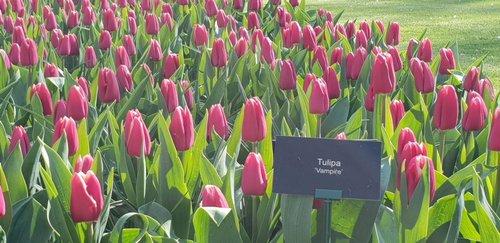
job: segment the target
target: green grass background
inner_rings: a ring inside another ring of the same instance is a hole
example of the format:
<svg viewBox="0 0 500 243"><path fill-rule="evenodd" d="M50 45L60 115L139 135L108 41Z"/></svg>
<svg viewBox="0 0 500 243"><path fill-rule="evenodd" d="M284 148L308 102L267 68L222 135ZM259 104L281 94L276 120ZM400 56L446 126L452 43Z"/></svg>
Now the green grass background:
<svg viewBox="0 0 500 243"><path fill-rule="evenodd" d="M457 41L460 54L458 61L463 69L467 68L474 61L484 55L489 54L483 66L483 73L494 83L496 91L500 91L500 0L436 0L432 1L394 0L307 0L306 5L310 8L316 9L321 8L332 11L336 14L345 9L340 21L342 22L352 19L371 21L377 19L382 20L386 26L391 21L398 21L401 27L402 41L399 48L401 50L405 49L410 38L417 37L427 28L426 36L432 40L435 56L439 49L451 41Z"/></svg>

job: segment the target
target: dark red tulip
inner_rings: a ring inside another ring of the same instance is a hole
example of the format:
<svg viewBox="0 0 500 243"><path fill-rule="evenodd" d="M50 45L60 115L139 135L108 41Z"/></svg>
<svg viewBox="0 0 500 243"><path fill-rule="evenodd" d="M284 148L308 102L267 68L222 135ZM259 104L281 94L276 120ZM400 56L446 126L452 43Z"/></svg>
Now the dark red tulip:
<svg viewBox="0 0 500 243"><path fill-rule="evenodd" d="M99 44L100 49L105 51L109 49L111 47L112 43L112 38L110 34L107 30L103 30L105 31L101 32L100 39L100 46Z"/></svg>
<svg viewBox="0 0 500 243"><path fill-rule="evenodd" d="M157 40L153 39L152 38L150 46L150 50L148 56L149 59L154 62L159 62L163 56L163 52L160 44Z"/></svg>
<svg viewBox="0 0 500 243"><path fill-rule="evenodd" d="M432 50L432 43L429 38L425 38L420 44L418 54L418 58L423 61L427 62L431 62L432 60L433 53Z"/></svg>
<svg viewBox="0 0 500 243"><path fill-rule="evenodd" d="M317 78L312 81L312 89L309 104L310 113L320 115L328 112L329 110L329 104L330 106L327 84L321 78Z"/></svg>
<svg viewBox="0 0 500 243"><path fill-rule="evenodd" d="M126 50L123 46L119 46L116 48L115 55L115 66L117 67L121 65L125 65L127 68L131 69L132 67L130 59L128 54Z"/></svg>
<svg viewBox="0 0 500 243"><path fill-rule="evenodd" d="M304 92L308 93L307 92L307 91L312 81L314 81L316 79L316 75L313 73L310 73L306 74L306 75L304 79L303 88Z"/></svg>
<svg viewBox="0 0 500 243"><path fill-rule="evenodd" d="M44 73L44 77L46 78L55 77L59 77L59 73L58 68L55 64L48 64L45 66Z"/></svg>
<svg viewBox="0 0 500 243"><path fill-rule="evenodd" d="M130 92L133 90L134 86L134 84L132 76L128 68L124 65L120 65L117 69L117 80L121 89L122 90L126 92Z"/></svg>
<svg viewBox="0 0 500 243"><path fill-rule="evenodd" d="M340 97L340 85L338 77L336 72L335 69L330 66L324 71L323 78L327 84L329 99L335 99Z"/></svg>
<svg viewBox="0 0 500 243"><path fill-rule="evenodd" d="M280 62L281 65L279 85L280 89L285 90L292 90L296 89L297 79L297 74L295 69L295 65L292 60L285 60Z"/></svg>
<svg viewBox="0 0 500 243"><path fill-rule="evenodd" d="M417 140L413 132L410 128L406 127L401 130L398 138L398 142L397 153L398 155L402 153L402 149L403 150L405 145L410 142L416 142Z"/></svg>
<svg viewBox="0 0 500 243"><path fill-rule="evenodd" d="M362 47L366 49L368 45L368 41L364 31L360 30L358 30L356 34L356 48Z"/></svg>
<svg viewBox="0 0 500 243"><path fill-rule="evenodd" d="M486 121L488 117L488 110L484 101L481 97L476 97L469 100L467 109L464 114L462 122L462 126L465 131L478 131L484 128Z"/></svg>
<svg viewBox="0 0 500 243"><path fill-rule="evenodd" d="M311 52L317 45L317 38L313 28L309 25L306 25L303 30L304 46L304 48L306 48L310 50Z"/></svg>
<svg viewBox="0 0 500 243"><path fill-rule="evenodd" d="M158 34L160 29L158 17L155 15L151 13L148 13L146 16L145 21L146 33L150 35L156 35ZM148 1L150 0L145 0Z"/></svg>
<svg viewBox="0 0 500 243"><path fill-rule="evenodd" d="M171 135L177 151L184 151L189 150L193 146L194 140L194 129L193 120L190 112L188 108L177 107L173 113L171 123L169 129Z"/></svg>
<svg viewBox="0 0 500 243"><path fill-rule="evenodd" d="M260 11L260 10L262 7L262 0L249 0L249 4L248 8L252 11L256 11L256 12Z"/></svg>
<svg viewBox="0 0 500 243"><path fill-rule="evenodd" d="M219 38L215 40L213 44L211 58L211 62L214 67L223 68L227 63L227 53L225 44L223 40Z"/></svg>
<svg viewBox="0 0 500 243"><path fill-rule="evenodd" d="M107 68L102 68L99 73L98 86L98 95L101 102L109 104L115 102L119 102L120 100L120 95L119 88L115 73L111 69Z"/></svg>
<svg viewBox="0 0 500 243"><path fill-rule="evenodd" d="M128 154L132 157L141 157L142 155L147 156L150 154L151 148L151 141L148 129L142 118L141 113L137 110L130 110L127 114L124 127L125 143L127 150Z"/></svg>
<svg viewBox="0 0 500 243"><path fill-rule="evenodd" d="M254 97L247 100L245 104L245 108L244 115L242 137L243 141L250 142L257 142L261 141L266 137L267 133L267 126L265 114L264 109L260 100L258 97Z"/></svg>
<svg viewBox="0 0 500 243"><path fill-rule="evenodd" d="M77 129L75 121L71 118L67 117L62 117L62 118L56 121L52 143L53 144L54 144L60 139L63 134L67 134L66 135L68 146L68 154L71 156L75 155L79 148L79 144L78 135Z"/></svg>
<svg viewBox="0 0 500 243"><path fill-rule="evenodd" d="M480 79L475 88L475 92L476 90L481 96L484 100L488 100L491 101L495 100L495 94L493 86L490 80L488 79Z"/></svg>
<svg viewBox="0 0 500 243"><path fill-rule="evenodd" d="M244 195L249 196L260 196L265 194L267 186L267 175L264 163L261 155L257 153L252 152L247 156L243 170L242 176L241 187Z"/></svg>
<svg viewBox="0 0 500 243"><path fill-rule="evenodd" d="M80 172L76 172L73 174L71 188L71 200L70 202L71 216L74 222L94 222L98 220L103 208L103 196L100 183L98 179L92 171L87 171L87 173Z"/></svg>
<svg viewBox="0 0 500 243"><path fill-rule="evenodd" d="M465 90L468 91L474 90L474 89L479 81L480 72L479 68L474 66L474 67L471 68L467 74L463 83L464 87Z"/></svg>
<svg viewBox="0 0 500 243"><path fill-rule="evenodd" d="M174 111L179 105L179 103L177 89L176 85L172 80L164 79L161 84L160 87L161 92L164 98L165 103L169 113L174 112Z"/></svg>
<svg viewBox="0 0 500 243"><path fill-rule="evenodd" d="M403 102L402 102L399 100L395 100L391 102L390 107L391 117L392 115L393 127L396 128L397 128L399 123L404 116L405 114L405 110Z"/></svg>
<svg viewBox="0 0 500 243"><path fill-rule="evenodd" d="M375 95L376 94L389 94L395 91L396 87L396 78L392 58L390 54L385 53L381 54L378 54L375 59L373 65L371 76L371 80Z"/></svg>
<svg viewBox="0 0 500 243"><path fill-rule="evenodd" d="M169 78L176 72L180 65L178 55L176 54L170 53L165 56L162 72L163 70L163 75L165 78Z"/></svg>
<svg viewBox="0 0 500 243"><path fill-rule="evenodd" d="M67 112L68 116L74 119L74 120L79 121L87 117L88 113L88 102L87 97L84 90L81 87L74 85L70 88L66 104L67 108Z"/></svg>
<svg viewBox="0 0 500 243"><path fill-rule="evenodd" d="M447 75L452 74L448 71L456 68L455 59L453 52L450 48L442 48L440 51L441 60L440 64L439 73L443 75Z"/></svg>
<svg viewBox="0 0 500 243"><path fill-rule="evenodd" d="M403 63L398 51L396 47L389 46L391 47L388 48L388 52L391 56L393 61L393 64L395 72L400 71L403 67Z"/></svg>
<svg viewBox="0 0 500 243"><path fill-rule="evenodd" d="M209 35L205 25L200 25L196 24L194 27L193 35L193 39L196 46L198 46L207 45L208 43Z"/></svg>
<svg viewBox="0 0 500 243"><path fill-rule="evenodd" d="M415 85L418 92L425 93L429 93L434 91L435 87L435 79L429 66L425 62L420 60L417 58L412 58L410 62L410 69L414 77L415 81Z"/></svg>
<svg viewBox="0 0 500 243"><path fill-rule="evenodd" d="M458 98L455 89L452 85L444 85L438 93L436 102L434 108L433 123L436 128L440 130L447 130L455 128L458 122L459 111L459 107Z"/></svg>
<svg viewBox="0 0 500 243"><path fill-rule="evenodd" d="M362 47L357 49L355 53L349 53L346 58L346 65L347 79L353 80L357 80L361 71L362 68L365 61L368 56L368 52L363 48Z"/></svg>
<svg viewBox="0 0 500 243"><path fill-rule="evenodd" d="M27 38L28 39L25 39L20 47L20 53L22 53L22 55L20 55L20 62L21 66L27 66L31 67L36 65L38 62L38 51L36 43L31 39Z"/></svg>
<svg viewBox="0 0 500 243"><path fill-rule="evenodd" d="M433 200L436 188L436 183L435 172L433 163L432 159L426 156L420 155L410 160L406 165L406 171L405 169L407 184L408 200L411 201L415 190L422 176L423 170L426 164L428 168L429 172L430 201Z"/></svg>
<svg viewBox="0 0 500 243"><path fill-rule="evenodd" d="M327 54L325 48L319 45L314 49L314 54L312 63L318 62L322 69L323 70L325 71L328 67L329 66L328 61Z"/></svg>
<svg viewBox="0 0 500 243"><path fill-rule="evenodd" d="M248 50L248 44L246 39L242 38L240 38L235 45L235 48L234 46L237 56L239 57L243 56Z"/></svg>
<svg viewBox="0 0 500 243"><path fill-rule="evenodd" d="M409 42L407 49L406 56L408 60L412 59L414 56L416 50L419 44L419 43L416 39L412 38Z"/></svg>
<svg viewBox="0 0 500 243"><path fill-rule="evenodd" d="M218 8L216 4L215 0L206 0L205 3L205 8L206 14L208 17L212 17L216 16L218 9Z"/></svg>
<svg viewBox="0 0 500 243"><path fill-rule="evenodd" d="M9 150L8 150L10 155L19 143L19 147L20 146L23 157L25 157L31 148L30 140L29 139L25 129L21 126L15 126L13 130L10 141Z"/></svg>
<svg viewBox="0 0 500 243"><path fill-rule="evenodd" d="M212 105L209 111L207 133L207 139L211 141L212 131L213 131L218 134L218 135L224 139L228 138L229 132L229 128L225 112L223 108L220 104L214 104L216 105Z"/></svg>
<svg viewBox="0 0 500 243"><path fill-rule="evenodd" d="M224 195L218 187L214 185L207 185L203 188L202 193L202 201L201 206L204 207L212 207L225 208L229 208L229 206L226 199L225 199Z"/></svg>
<svg viewBox="0 0 500 243"><path fill-rule="evenodd" d="M184 80L180 82L180 86L184 94L184 98L186 102L188 109L192 110L194 102L194 99L193 90L189 81L188 80Z"/></svg>
<svg viewBox="0 0 500 243"><path fill-rule="evenodd" d="M386 42L388 45L397 46L400 42L401 37L400 32L400 27L398 22L392 22L389 27L386 37Z"/></svg>
<svg viewBox="0 0 500 243"><path fill-rule="evenodd" d="M37 94L41 102L43 110L43 114L46 116L51 115L53 110L52 105L52 96L45 83L39 83L37 84L32 86L31 92L30 94L30 98L32 98L34 94Z"/></svg>
<svg viewBox="0 0 500 243"><path fill-rule="evenodd" d="M366 111L372 112L374 111L375 101L375 95L373 87L374 86L370 84L369 88L368 89L367 94L365 98L365 103L364 103Z"/></svg>

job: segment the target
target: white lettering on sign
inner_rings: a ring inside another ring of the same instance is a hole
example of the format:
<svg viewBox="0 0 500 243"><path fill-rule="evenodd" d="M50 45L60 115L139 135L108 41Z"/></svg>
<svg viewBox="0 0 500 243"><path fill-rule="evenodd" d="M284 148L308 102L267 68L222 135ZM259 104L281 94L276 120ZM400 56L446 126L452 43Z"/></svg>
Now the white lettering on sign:
<svg viewBox="0 0 500 243"><path fill-rule="evenodd" d="M314 170L319 174L337 175L341 175L343 170L341 167L341 161L338 161L330 159L317 158L318 167L315 167Z"/></svg>

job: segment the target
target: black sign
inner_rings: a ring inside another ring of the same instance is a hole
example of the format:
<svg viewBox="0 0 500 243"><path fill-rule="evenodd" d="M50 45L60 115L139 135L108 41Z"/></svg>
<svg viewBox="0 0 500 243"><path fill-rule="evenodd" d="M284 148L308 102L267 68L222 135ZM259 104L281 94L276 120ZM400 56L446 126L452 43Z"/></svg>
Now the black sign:
<svg viewBox="0 0 500 243"><path fill-rule="evenodd" d="M285 137L277 136L274 153L274 179L273 191L277 193L296 194L318 196L318 192L322 195L331 190L332 194L341 193L342 198L366 200L380 200L381 149L381 145L379 141L341 140L295 137Z"/></svg>

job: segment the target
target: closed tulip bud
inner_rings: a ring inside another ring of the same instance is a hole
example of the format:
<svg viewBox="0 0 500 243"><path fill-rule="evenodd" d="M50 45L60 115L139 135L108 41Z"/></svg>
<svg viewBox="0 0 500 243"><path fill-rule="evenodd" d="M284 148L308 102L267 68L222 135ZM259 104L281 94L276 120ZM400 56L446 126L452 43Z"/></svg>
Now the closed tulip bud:
<svg viewBox="0 0 500 243"><path fill-rule="evenodd" d="M393 64L391 55L386 53L382 54L378 54L374 60L373 67L371 75L371 79L375 95L376 94L389 94L395 91L396 87L396 78Z"/></svg>
<svg viewBox="0 0 500 243"><path fill-rule="evenodd" d="M367 94L365 98L365 103L364 103L366 111L373 112L374 110L375 100L375 96L374 89L372 84L371 83L368 89Z"/></svg>
<svg viewBox="0 0 500 243"><path fill-rule="evenodd" d="M441 60L440 64L439 73L443 75L447 75L452 74L448 71L456 68L455 59L453 52L450 48L442 48L440 51Z"/></svg>
<svg viewBox="0 0 500 243"><path fill-rule="evenodd" d="M220 68L224 67L227 63L227 53L224 41L220 38L215 40L213 44L211 58L211 62L214 67L218 67Z"/></svg>
<svg viewBox="0 0 500 243"><path fill-rule="evenodd" d="M375 23L378 28L383 35L385 31L385 27L382 21L380 20L375 20Z"/></svg>
<svg viewBox="0 0 500 243"><path fill-rule="evenodd" d="M84 26L91 26L96 20L96 16L94 11L93 8L89 6L90 7L83 7L82 9L83 19L82 21Z"/></svg>
<svg viewBox="0 0 500 243"><path fill-rule="evenodd" d="M166 24L168 26L169 30L172 30L173 26L173 20L172 16L168 13L162 13L161 18L161 26L165 25Z"/></svg>
<svg viewBox="0 0 500 243"><path fill-rule="evenodd" d="M107 68L102 68L99 73L98 86L98 95L101 102L109 104L113 102L119 102L120 100L120 94L118 84L115 73L111 69Z"/></svg>
<svg viewBox="0 0 500 243"><path fill-rule="evenodd" d="M59 48L59 43L64 36L61 30L59 29L54 29L52 32L50 41L51 41L52 46L57 50L58 46Z"/></svg>
<svg viewBox="0 0 500 243"><path fill-rule="evenodd" d="M11 66L11 64L10 59L8 55L5 51L6 50L0 49L0 57L2 58L4 63L5 63L7 70L10 70Z"/></svg>
<svg viewBox="0 0 500 243"><path fill-rule="evenodd" d="M327 84L329 100L330 99L335 99L340 97L340 85L338 77L336 72L335 69L330 66L324 71L323 78Z"/></svg>
<svg viewBox="0 0 500 243"><path fill-rule="evenodd" d="M71 51L71 45L69 37L69 35L64 35L60 40L57 49L57 54L63 57L68 56L70 55Z"/></svg>
<svg viewBox="0 0 500 243"><path fill-rule="evenodd" d="M243 128L242 137L243 141L250 142L257 142L261 141L266 137L267 133L267 127L264 109L260 100L258 97L254 97L247 100L245 104L245 108L243 124Z"/></svg>
<svg viewBox="0 0 500 243"><path fill-rule="evenodd" d="M374 46L372 50L372 54L373 52L374 56L377 56L379 54L383 53L383 52L382 48L378 46Z"/></svg>
<svg viewBox="0 0 500 243"><path fill-rule="evenodd" d="M361 29L364 33L367 39L370 39L372 35L371 30L371 28L369 24L365 21L364 21L360 23L360 31Z"/></svg>
<svg viewBox="0 0 500 243"><path fill-rule="evenodd" d="M67 106L65 101L63 100L59 100L56 104L53 115L54 120L54 124L55 123L60 119L66 116L68 116L67 111Z"/></svg>
<svg viewBox="0 0 500 243"><path fill-rule="evenodd" d="M492 151L500 151L500 108L496 108L494 112L489 136L488 145L488 149Z"/></svg>
<svg viewBox="0 0 500 243"><path fill-rule="evenodd" d="M247 156L243 170L242 177L241 187L244 195L249 196L259 196L263 195L266 191L267 185L267 175L264 163L261 155L257 153L252 152Z"/></svg>
<svg viewBox="0 0 500 243"><path fill-rule="evenodd" d="M425 38L420 44L418 52L418 58L423 61L427 62L431 62L432 60L433 53L432 50L432 43L429 38Z"/></svg>
<svg viewBox="0 0 500 243"><path fill-rule="evenodd" d="M10 50L9 54L9 58L12 64L17 65L19 65L20 61L20 46L18 44L14 43L13 43Z"/></svg>
<svg viewBox="0 0 500 243"><path fill-rule="evenodd" d="M388 48L388 52L391 56L393 61L393 64L395 72L400 71L403 67L403 63L398 51L397 48L391 46Z"/></svg>
<svg viewBox="0 0 500 243"><path fill-rule="evenodd" d="M235 32L233 31L232 31L229 33L229 37L228 38L232 46L236 45L238 38L237 40L237 36Z"/></svg>
<svg viewBox="0 0 500 243"><path fill-rule="evenodd" d="M0 0L0 12L6 12L8 5L7 0Z"/></svg>
<svg viewBox="0 0 500 243"><path fill-rule="evenodd" d="M357 80L360 72L367 57L368 57L368 53L365 48L360 47L362 48L358 48L354 54L350 52L347 56L346 65L347 78L351 80Z"/></svg>
<svg viewBox="0 0 500 243"><path fill-rule="evenodd" d="M292 60L285 60L281 62L280 72L280 76L279 85L280 89L285 90L292 90L296 89L297 78L297 74L295 69L295 65Z"/></svg>
<svg viewBox="0 0 500 243"><path fill-rule="evenodd" d="M101 10L106 10L110 9L110 5L108 0L100 0L100 6Z"/></svg>
<svg viewBox="0 0 500 243"><path fill-rule="evenodd" d="M395 100L391 102L390 107L391 117L392 115L393 127L396 128L397 128L399 123L404 116L405 114L405 108L403 102L402 102L399 100Z"/></svg>
<svg viewBox="0 0 500 243"><path fill-rule="evenodd" d="M22 44L22 42L26 39L23 27L19 26L15 26L14 29L12 36L12 43L16 43L20 45Z"/></svg>
<svg viewBox="0 0 500 243"><path fill-rule="evenodd" d="M116 48L115 55L115 66L125 65L126 67L130 69L132 66L131 67L131 62L128 54L126 50L123 46L120 46Z"/></svg>
<svg viewBox="0 0 500 243"><path fill-rule="evenodd" d="M249 9L252 11L260 11L260 10L262 7L262 0L250 0L249 5Z"/></svg>
<svg viewBox="0 0 500 243"><path fill-rule="evenodd" d="M323 79L319 78L312 81L312 87L310 99L309 104L310 113L320 115L328 112L329 110L329 105L330 105L327 85L324 81Z"/></svg>
<svg viewBox="0 0 500 243"><path fill-rule="evenodd" d="M94 161L93 157L89 154L88 154L83 157L79 156L76 162L75 169L74 167L74 172L78 173L79 172L86 173L90 170L92 166Z"/></svg>
<svg viewBox="0 0 500 243"><path fill-rule="evenodd" d="M475 88L475 92L476 90L481 96L484 100L488 100L491 101L495 100L495 94L493 86L490 80L488 79L480 79Z"/></svg>
<svg viewBox="0 0 500 243"><path fill-rule="evenodd" d="M248 41L250 40L250 37L248 31L245 29L247 28L245 28L241 26L241 28L240 26L238 33L239 31L240 38L243 38ZM262 30L256 30L256 32L257 32Z"/></svg>
<svg viewBox="0 0 500 243"><path fill-rule="evenodd" d="M261 56L261 60L263 60L268 64L270 65L273 70L274 68L276 63L275 54L273 47L273 42L267 37L265 37L262 42L262 49Z"/></svg>
<svg viewBox="0 0 500 243"><path fill-rule="evenodd" d="M44 73L44 77L46 78L55 77L59 77L59 72L57 66L54 64L49 64L45 66Z"/></svg>
<svg viewBox="0 0 500 243"><path fill-rule="evenodd" d="M401 152L397 156L398 167L397 181L397 185L396 183L398 190L400 187L401 175L400 171L404 161L408 164L412 158L413 158L420 155L427 156L428 154L425 144L416 142L408 142L402 147L404 147Z"/></svg>
<svg viewBox="0 0 500 243"><path fill-rule="evenodd" d="M412 59L417 48L419 44L419 43L416 39L412 38L409 42L407 49L406 56L408 60Z"/></svg>
<svg viewBox="0 0 500 243"><path fill-rule="evenodd" d="M75 34L68 34L68 36L70 44L70 56L79 56L80 53L79 52L80 46L79 48L79 43L78 39Z"/></svg>
<svg viewBox="0 0 500 243"><path fill-rule="evenodd" d="M127 1L128 0L117 0L117 3L120 8L126 8L128 4Z"/></svg>
<svg viewBox="0 0 500 243"><path fill-rule="evenodd" d="M135 35L137 34L137 25L135 19L136 18L128 17L128 26L130 33L130 34Z"/></svg>
<svg viewBox="0 0 500 243"><path fill-rule="evenodd" d="M88 113L88 102L87 97L84 90L80 87L75 85L70 89L66 104L67 108L67 115L77 121L79 121L87 117Z"/></svg>
<svg viewBox="0 0 500 243"><path fill-rule="evenodd" d="M161 84L160 87L161 92L164 98L165 103L169 113L174 112L174 111L179 105L178 95L176 86L174 82L172 80L164 79Z"/></svg>
<svg viewBox="0 0 500 243"><path fill-rule="evenodd" d="M169 78L176 72L180 65L178 56L179 55L170 53L165 57L163 67L163 75L165 78Z"/></svg>
<svg viewBox="0 0 500 243"><path fill-rule="evenodd" d="M252 49L255 53L257 51L256 47L258 42L262 50L262 46L264 41L264 35L262 31L263 30L257 29L252 34L252 39L251 41ZM241 31L240 32L241 34Z"/></svg>
<svg viewBox="0 0 500 243"><path fill-rule="evenodd" d="M87 99L90 100L91 95L90 92L88 81L83 77L79 77L77 80L78 85L81 87Z"/></svg>
<svg viewBox="0 0 500 243"><path fill-rule="evenodd" d="M248 15L248 29L251 30L255 28L258 29L260 29L260 23L258 15L254 12L250 12Z"/></svg>
<svg viewBox="0 0 500 243"><path fill-rule="evenodd" d="M135 56L137 53L134 41L132 37L133 36L127 35L124 36L123 45L127 52L129 56Z"/></svg>
<svg viewBox="0 0 500 243"><path fill-rule="evenodd" d="M429 172L430 201L433 200L436 188L436 181L434 167L432 159L424 155L420 155L413 158L406 164L406 168L405 172L406 176L408 197L409 202L412 200L413 194L422 176L423 170L426 164L428 168Z"/></svg>
<svg viewBox="0 0 500 243"><path fill-rule="evenodd" d="M208 17L212 17L216 16L218 9L218 8L216 4L215 0L206 0L205 3L205 8L206 14Z"/></svg>
<svg viewBox="0 0 500 243"><path fill-rule="evenodd" d="M436 128L440 130L447 130L455 128L458 122L459 111L459 107L458 98L455 89L452 85L444 85L438 92L437 98L434 109L433 123Z"/></svg>
<svg viewBox="0 0 500 243"><path fill-rule="evenodd" d="M20 47L20 53L23 53L23 55L20 55L20 62L21 66L27 66L31 67L36 65L38 62L38 51L36 43L31 39L27 38L28 39L25 39Z"/></svg>
<svg viewBox="0 0 500 243"><path fill-rule="evenodd" d="M201 25L197 24L194 27L193 38L195 45L198 46L207 45L208 43L209 35L205 25Z"/></svg>
<svg viewBox="0 0 500 243"><path fill-rule="evenodd" d="M398 22L393 22L391 23L386 36L386 42L388 45L397 46L400 42L401 37L400 32L400 27Z"/></svg>
<svg viewBox="0 0 500 243"><path fill-rule="evenodd" d="M406 127L401 130L401 131L398 138L398 144L397 153L398 155L402 153L403 150L405 145L410 142L416 142L417 140L413 132L410 128Z"/></svg>
<svg viewBox="0 0 500 243"><path fill-rule="evenodd" d="M206 207L229 208L229 206L226 199L225 199L224 195L218 187L214 185L207 185L203 188L202 193L202 201L201 206Z"/></svg>
<svg viewBox="0 0 500 243"><path fill-rule="evenodd" d="M13 33L14 27L14 23L11 16L9 15L5 17L4 24L4 28L7 32L8 33Z"/></svg>
<svg viewBox="0 0 500 243"><path fill-rule="evenodd" d="M111 47L112 43L112 38L110 33L106 30L105 29L102 33L101 31L100 40L100 49L105 51L109 49Z"/></svg>
<svg viewBox="0 0 500 243"><path fill-rule="evenodd" d="M158 17L155 15L151 13L150 13L146 15L145 23L146 29L146 33L150 35L157 35L159 32L159 24ZM148 1L150 0L146 0Z"/></svg>
<svg viewBox="0 0 500 243"><path fill-rule="evenodd" d="M87 173L79 172L74 172L72 179L71 199L70 203L71 215L74 222L93 222L97 221L102 211L103 207L103 196L100 183L98 179L92 171L87 171Z"/></svg>
<svg viewBox="0 0 500 243"><path fill-rule="evenodd" d="M172 120L169 129L171 135L175 145L177 151L184 151L188 150L193 146L194 140L194 129L193 120L190 112L188 108L177 107L174 111L172 116Z"/></svg>
<svg viewBox="0 0 500 243"><path fill-rule="evenodd" d="M309 87L312 81L313 81L317 78L315 74L313 73L309 73L305 75L303 86L303 90L307 93Z"/></svg>
<svg viewBox="0 0 500 243"><path fill-rule="evenodd" d="M341 65L343 60L343 48L341 47L335 47L332 53L331 59L331 63L333 64L337 63L337 64Z"/></svg>
<svg viewBox="0 0 500 243"><path fill-rule="evenodd" d="M133 90L134 84L131 73L130 72L128 68L124 65L120 65L117 69L117 78L120 88L125 92L129 92Z"/></svg>
<svg viewBox="0 0 500 243"><path fill-rule="evenodd" d="M153 6L152 8L152 1L150 0L142 0L141 3L141 10L144 11L148 11L152 10Z"/></svg>
<svg viewBox="0 0 500 243"><path fill-rule="evenodd" d="M356 48L363 47L363 48L367 48L368 44L368 40L367 40L365 32L361 30L359 30L356 34Z"/></svg>
<svg viewBox="0 0 500 243"><path fill-rule="evenodd" d="M30 95L30 98L32 98L34 94L37 94L42 104L43 112L43 114L47 116L52 114L52 96L45 83L38 83L32 87Z"/></svg>
<svg viewBox="0 0 500 243"><path fill-rule="evenodd" d="M245 54L248 50L248 44L246 39L242 38L240 38L235 45L235 50L238 57L239 58Z"/></svg>
<svg viewBox="0 0 500 243"><path fill-rule="evenodd" d="M194 99L193 90L189 81L188 80L184 80L179 83L184 94L184 98L186 102L187 107L191 110L192 110L194 102Z"/></svg>
<svg viewBox="0 0 500 243"><path fill-rule="evenodd" d="M233 0L233 8L236 10L243 10L244 5L243 0Z"/></svg>
<svg viewBox="0 0 500 243"><path fill-rule="evenodd" d="M317 38L313 28L309 25L306 25L304 28L303 32L304 42L304 48L306 48L310 50L311 52L317 45Z"/></svg>
<svg viewBox="0 0 500 243"><path fill-rule="evenodd" d="M340 132L342 133L337 134L335 138L337 140L347 140L346 133L344 132Z"/></svg>
<svg viewBox="0 0 500 243"><path fill-rule="evenodd" d="M333 27L333 22L327 22L326 24L330 26L325 26L325 30L326 29L330 31L334 30L333 31L334 39L336 42L340 40L341 39L340 35L345 36L347 35L345 27L341 24L338 24ZM366 36L363 38L366 39Z"/></svg>
<svg viewBox="0 0 500 243"><path fill-rule="evenodd" d="M125 121L124 129L125 137L125 146L126 144L128 154L132 157L141 157L142 155L147 156L150 154L151 148L151 141L148 129L142 118L141 113L137 110L130 110L127 114Z"/></svg>
<svg viewBox="0 0 500 243"><path fill-rule="evenodd" d="M67 19L67 23L68 29L72 29L79 25L79 16L78 12L73 10L73 11L70 12Z"/></svg>
<svg viewBox="0 0 500 243"><path fill-rule="evenodd" d="M88 68L92 68L97 64L97 60L95 52L92 46L88 47L87 46L84 56L85 66Z"/></svg>
<svg viewBox="0 0 500 243"><path fill-rule="evenodd" d="M28 136L24 127L20 126L16 126L13 130L10 141L9 149L9 153L10 155L19 143L19 145L23 156L24 158L31 148L31 145Z"/></svg>
<svg viewBox="0 0 500 243"><path fill-rule="evenodd" d="M292 21L288 27L290 31L290 42L295 45L295 44L299 44L302 42L303 36L302 30L300 26L297 21Z"/></svg>
<svg viewBox="0 0 500 243"><path fill-rule="evenodd" d="M479 81L480 72L479 68L475 67L472 67L467 74L463 83L464 87L465 90L468 91L474 90L474 89Z"/></svg>
<svg viewBox="0 0 500 243"><path fill-rule="evenodd" d="M103 18L103 29L110 32L114 32L118 30L118 24L116 19L115 14L111 9L108 9L104 11Z"/></svg>
<svg viewBox="0 0 500 243"><path fill-rule="evenodd" d="M318 62L318 63L321 67L323 71L327 70L328 66L329 66L328 61L327 55L326 51L324 47L318 45L314 50L314 54L312 63L314 64L314 63Z"/></svg>
<svg viewBox="0 0 500 243"><path fill-rule="evenodd" d="M289 22L290 24L291 19L291 15L286 9L279 7L277 7L276 14L280 27L286 27Z"/></svg>
<svg viewBox="0 0 500 243"><path fill-rule="evenodd" d="M63 134L67 134L66 135L68 146L68 152L70 156L71 156L75 155L78 150L79 146L79 143L77 129L75 121L71 118L67 117L62 117L62 118L56 121L53 138L52 143L54 144L61 138Z"/></svg>
<svg viewBox="0 0 500 243"><path fill-rule="evenodd" d="M346 31L346 35L347 39L349 39L353 37L355 35L356 31L356 27L354 22L353 21L349 21L347 24Z"/></svg>
<svg viewBox="0 0 500 243"><path fill-rule="evenodd" d="M228 138L229 132L229 128L225 112L223 108L220 104L214 104L216 105L212 105L209 111L208 122L207 139L211 141L212 131L213 131L218 134L218 135L224 139Z"/></svg>
<svg viewBox="0 0 500 243"><path fill-rule="evenodd" d="M152 38L150 46L150 50L148 56L149 59L155 62L161 61L162 55L163 57L162 50L162 49L158 41L153 39Z"/></svg>
<svg viewBox="0 0 500 243"><path fill-rule="evenodd" d="M220 28L226 28L229 22L229 18L228 17L223 9L219 9L217 13L216 18L217 26ZM250 15L249 16L250 18Z"/></svg>
<svg viewBox="0 0 500 243"><path fill-rule="evenodd" d="M410 69L415 79L415 85L418 92L425 93L429 93L434 91L435 87L435 80L431 70L429 66L425 62L420 60L417 58L412 58L410 62Z"/></svg>
<svg viewBox="0 0 500 243"><path fill-rule="evenodd" d="M470 99L468 103L468 107L464 114L462 122L462 126L465 131L478 131L484 128L486 121L488 117L488 110L484 101L481 97L476 97L471 99Z"/></svg>
<svg viewBox="0 0 500 243"><path fill-rule="evenodd" d="M47 14L44 18L45 21L44 22L47 30L49 31L53 31L53 30L58 28L57 21L53 12L51 11L49 12L47 12Z"/></svg>
<svg viewBox="0 0 500 243"><path fill-rule="evenodd" d="M178 0L177 3L182 6L186 6L189 5L189 0Z"/></svg>

